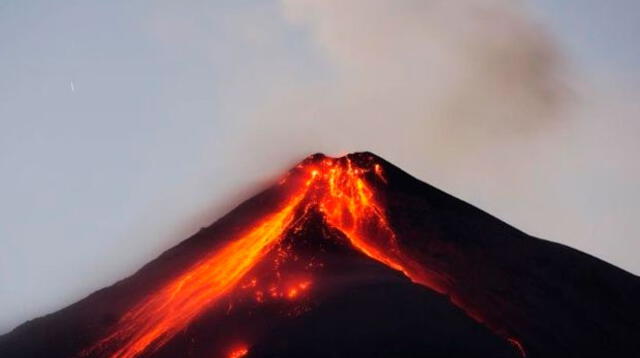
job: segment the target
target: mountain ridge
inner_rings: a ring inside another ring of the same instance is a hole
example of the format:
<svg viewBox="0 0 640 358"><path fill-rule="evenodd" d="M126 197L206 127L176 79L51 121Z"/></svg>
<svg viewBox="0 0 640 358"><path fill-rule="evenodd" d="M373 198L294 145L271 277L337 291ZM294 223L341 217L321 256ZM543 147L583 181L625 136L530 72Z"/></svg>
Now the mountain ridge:
<svg viewBox="0 0 640 358"><path fill-rule="evenodd" d="M342 211L346 206L327 193L332 176L325 171L334 165L344 170L345 177L332 177L346 182L344 193L359 194L358 183L371 190L371 198L351 198L360 204L370 201L383 203L373 209L364 207L367 215L353 233L365 232L375 238L387 225L394 231L363 244L374 242L374 248L390 249L387 265L391 267L404 259L411 263L408 276L413 282L418 275L434 281L421 284L441 294L472 320L456 326L465 332L476 323L490 328L495 335L507 341L507 345L489 344L495 352L508 356L514 352L531 357L559 355L587 357L613 353L624 354L637 351L640 313L634 305L640 293L637 277L603 261L566 246L535 238L477 208L411 176L383 159L366 151L335 159L314 153L286 174L280 182L244 202L214 223L171 248L127 278L94 293L77 303L57 312L23 324L0 338L0 352L11 358L18 352L34 352L23 356L38 356L38 347L60 353L49 356L73 356L81 348L90 346L120 321L127 310L185 270L205 252L216 252L248 228L248 223L269 214L305 182L308 188L300 202L322 199L317 203L311 202L312 211L325 204L336 206ZM249 356L268 356L279 350L259 342L250 342L254 346L245 352ZM325 220L320 226L335 227L330 224L331 210L314 212ZM440 312L448 310L436 298L427 300ZM139 354L162 357L167 347ZM436 350L441 348L425 347L416 339L413 347ZM52 334L48 331L71 330L71 335ZM423 322L413 322L427 332L430 328ZM184 336L183 332L167 341L169 348L174 340ZM319 179L320 186L310 179L329 175L328 179ZM381 207L385 214L382 219L374 217ZM384 240L397 239L397 248ZM349 227L336 216L333 222ZM291 229L287 226L282 230L285 236ZM445 316L454 321L455 312ZM406 356L416 353L406 348ZM278 357L287 352L282 346ZM492 341L486 337L476 342ZM472 356L472 352L456 352Z"/></svg>

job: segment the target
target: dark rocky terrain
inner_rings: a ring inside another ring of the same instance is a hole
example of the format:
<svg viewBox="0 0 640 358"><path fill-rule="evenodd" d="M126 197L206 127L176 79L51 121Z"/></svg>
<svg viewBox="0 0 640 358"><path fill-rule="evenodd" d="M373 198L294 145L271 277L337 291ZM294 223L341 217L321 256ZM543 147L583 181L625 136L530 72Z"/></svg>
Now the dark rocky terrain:
<svg viewBox="0 0 640 358"><path fill-rule="evenodd" d="M432 287L417 284L403 274L353 248L344 233L329 224L321 212L312 209L299 214L295 227L286 231L281 242L260 261L234 289L210 307L164 345L144 352L141 357L517 357L634 357L640 355L640 278L575 249L530 236L474 207L408 175L400 169L370 153L355 153L347 157L358 166L381 165L385 180L376 180L371 172L362 175L385 210L401 250L426 269L437 284ZM221 219L161 255L133 275L55 313L29 321L0 338L0 357L74 357L113 330L127 310L193 264L205 253L220 249L256 219L274 210L291 192L288 184L276 185L253 197ZM91 357L111 356L110 347L84 354ZM306 285L294 294L287 287L293 279ZM323 160L322 154L307 158L303 164Z"/></svg>

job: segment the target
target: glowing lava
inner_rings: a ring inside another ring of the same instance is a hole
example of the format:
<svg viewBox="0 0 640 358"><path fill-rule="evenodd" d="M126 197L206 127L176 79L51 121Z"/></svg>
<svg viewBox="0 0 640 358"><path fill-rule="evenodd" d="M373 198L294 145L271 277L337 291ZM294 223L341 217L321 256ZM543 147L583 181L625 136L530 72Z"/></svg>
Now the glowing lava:
<svg viewBox="0 0 640 358"><path fill-rule="evenodd" d="M311 283L310 281L304 281L293 285L289 287L287 291L287 295L286 295L288 299L295 299L297 298L306 291L310 287Z"/></svg>
<svg viewBox="0 0 640 358"><path fill-rule="evenodd" d="M319 195L315 202L319 209L324 215L329 225L334 227L343 232L354 246L369 257L381 262L394 269L402 272L413 281L427 286L441 293L445 291L437 281L429 275L426 270L401 251L394 232L388 222L384 209L375 197L374 191L365 179L365 175L372 171L376 178L386 183L381 166L375 163L371 168L355 166L349 158L339 162L331 159L325 159L310 169L310 179L306 185L314 187Z"/></svg>
<svg viewBox="0 0 640 358"><path fill-rule="evenodd" d="M305 161L292 172L296 180L283 179L280 185L290 185L294 194L278 211L261 219L255 227L236 238L221 248L207 255L185 272L170 281L158 291L152 293L123 315L112 332L83 354L89 355L98 352L110 351L117 347L110 357L117 358L132 358L144 352L151 352L166 343L203 311L209 308L221 297L235 288L243 277L268 253L275 247L296 222L313 210L322 214L326 223L344 234L353 246L369 257L403 273L413 281L440 292L446 292L446 288L429 274L427 269L403 252L387 219L385 211L375 194L374 181L381 185L388 183L381 166L376 163L356 164L346 157L338 159L322 158ZM309 288L310 281L296 282L284 291L285 298L293 300ZM255 294L255 301L263 302L267 296L283 296L273 288L266 291L258 290ZM245 347L235 353L229 357L241 357L248 352ZM239 288L255 288L256 283L254 279ZM524 354L522 346L516 339L508 339Z"/></svg>
<svg viewBox="0 0 640 358"><path fill-rule="evenodd" d="M294 219L295 211L304 195L296 195L282 209L266 218L247 233L207 256L188 270L171 281L158 291L153 293L121 317L114 332L83 353L88 355L107 347L121 345L110 357L117 358L129 358L159 348L185 327L189 322L235 286L252 267L275 245Z"/></svg>
<svg viewBox="0 0 640 358"><path fill-rule="evenodd" d="M229 352L228 358L240 358L245 356L248 354L249 350L246 346L243 345L235 348Z"/></svg>

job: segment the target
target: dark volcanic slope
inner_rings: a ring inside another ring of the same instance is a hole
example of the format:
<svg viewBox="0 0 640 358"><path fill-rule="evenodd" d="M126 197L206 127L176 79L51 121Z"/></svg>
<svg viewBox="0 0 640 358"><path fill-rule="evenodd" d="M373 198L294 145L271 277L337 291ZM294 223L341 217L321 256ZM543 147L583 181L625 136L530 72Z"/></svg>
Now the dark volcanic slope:
<svg viewBox="0 0 640 358"><path fill-rule="evenodd" d="M515 357L521 354L512 337L523 345L528 357L574 357L637 356L640 339L640 281L637 277L577 250L528 236L493 217L414 178L371 153L357 153L335 161L366 168L378 163L384 175L380 181L372 172L361 175L383 207L402 252L426 268L442 294L410 281L406 276L354 249L346 235L329 224L323 214L312 206L298 214L295 228L287 231L282 241L248 273L232 292L223 297L160 348L141 355L152 357L230 357L247 349L246 357ZM291 184L277 185L247 201L219 221L171 249L132 276L56 313L26 323L0 338L0 357L74 357L113 330L124 313L140 301L186 270L206 253L217 251L258 219L273 211L292 194ZM318 154L302 162L312 164L326 158ZM109 356L109 350L92 352L89 356Z"/></svg>
<svg viewBox="0 0 640 358"><path fill-rule="evenodd" d="M450 295L481 314L494 329L507 331L509 335L520 338L525 346L529 357L581 357L634 356L640 353L640 283L638 277L591 256L566 246L532 237L508 225L480 210L408 175L386 162L388 184L382 192L385 197L391 222L403 244L419 256L421 261L452 283Z"/></svg>

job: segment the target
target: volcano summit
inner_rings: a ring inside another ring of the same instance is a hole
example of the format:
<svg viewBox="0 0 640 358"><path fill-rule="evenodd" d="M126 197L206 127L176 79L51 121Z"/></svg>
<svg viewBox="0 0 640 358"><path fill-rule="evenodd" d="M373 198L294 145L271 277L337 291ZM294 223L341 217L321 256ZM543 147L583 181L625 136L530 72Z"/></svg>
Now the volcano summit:
<svg viewBox="0 0 640 358"><path fill-rule="evenodd" d="M269 357L631 357L640 353L640 280L636 276L576 250L527 235L480 210L414 178L372 153L355 153L337 159L318 154L309 157L288 172L276 185L253 197L210 226L171 249L129 277L62 310L26 323L0 338L0 357L211 357L216 358Z"/></svg>

